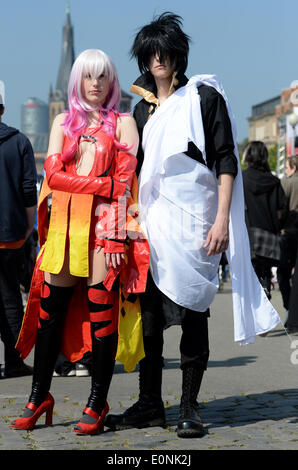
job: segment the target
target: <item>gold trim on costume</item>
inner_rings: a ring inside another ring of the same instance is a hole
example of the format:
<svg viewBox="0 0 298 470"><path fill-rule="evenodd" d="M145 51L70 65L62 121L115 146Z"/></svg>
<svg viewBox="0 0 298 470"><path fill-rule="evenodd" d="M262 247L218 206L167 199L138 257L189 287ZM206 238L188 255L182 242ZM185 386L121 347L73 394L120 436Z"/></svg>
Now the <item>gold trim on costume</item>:
<svg viewBox="0 0 298 470"><path fill-rule="evenodd" d="M155 96L153 92L149 91L144 88L134 84L131 87L130 92L140 95L143 98L149 103L151 103L151 106L149 107L147 120L149 120L152 115L154 111L153 103L154 104L155 104L157 109L160 105L159 99ZM178 71L174 71L172 75L172 79L168 94L168 97L172 95L175 91L175 87L179 84L179 80L176 78L177 72Z"/></svg>
<svg viewBox="0 0 298 470"><path fill-rule="evenodd" d="M144 98L147 102L156 104L157 106L158 104L158 100L154 94L154 93L147 90L143 88L136 85L132 85L130 91L139 95Z"/></svg>
<svg viewBox="0 0 298 470"><path fill-rule="evenodd" d="M175 87L179 84L179 80L176 78L177 72L178 71L174 71L172 77L171 86L170 84L169 93L168 97L169 96L175 91Z"/></svg>

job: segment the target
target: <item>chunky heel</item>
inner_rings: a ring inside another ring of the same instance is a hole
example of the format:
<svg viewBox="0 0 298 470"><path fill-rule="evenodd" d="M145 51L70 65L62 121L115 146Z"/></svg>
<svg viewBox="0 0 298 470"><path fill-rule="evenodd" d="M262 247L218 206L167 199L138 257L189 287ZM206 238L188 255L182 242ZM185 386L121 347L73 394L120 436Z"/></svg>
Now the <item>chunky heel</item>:
<svg viewBox="0 0 298 470"><path fill-rule="evenodd" d="M54 399L50 393L48 393L46 398L38 407L32 403L28 402L26 407L34 412L32 416L26 418L26 417L19 418L12 423L11 426L13 429L26 430L30 430L34 429L36 423L42 414L46 413L45 423L47 426L52 425L52 420L54 404Z"/></svg>
<svg viewBox="0 0 298 470"><path fill-rule="evenodd" d="M46 413L45 425L48 426L52 426L53 416L53 408L49 410Z"/></svg>

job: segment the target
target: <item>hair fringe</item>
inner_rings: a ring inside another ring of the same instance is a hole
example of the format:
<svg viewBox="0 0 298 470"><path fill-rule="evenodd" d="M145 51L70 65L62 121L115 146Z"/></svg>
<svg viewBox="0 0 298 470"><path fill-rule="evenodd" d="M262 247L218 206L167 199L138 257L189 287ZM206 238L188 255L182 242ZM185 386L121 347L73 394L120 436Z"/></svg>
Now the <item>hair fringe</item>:
<svg viewBox="0 0 298 470"><path fill-rule="evenodd" d="M188 63L189 46L190 38L187 34L183 32L181 28L182 24L182 19L180 16L170 12L165 12L154 18L152 22L142 27L137 34L130 51L131 58L135 58L137 60L140 72L143 73L147 72L150 58L158 53L161 63L168 57L172 64L176 63L176 71L179 73L184 73L187 67Z"/></svg>

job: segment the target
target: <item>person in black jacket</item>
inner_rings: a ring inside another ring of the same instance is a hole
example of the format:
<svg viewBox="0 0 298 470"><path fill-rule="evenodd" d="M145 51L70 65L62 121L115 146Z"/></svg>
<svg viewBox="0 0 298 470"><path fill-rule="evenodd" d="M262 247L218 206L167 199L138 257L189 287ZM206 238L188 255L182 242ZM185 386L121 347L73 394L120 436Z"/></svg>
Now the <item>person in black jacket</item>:
<svg viewBox="0 0 298 470"><path fill-rule="evenodd" d="M246 220L250 237L256 237L257 232L263 239L263 244L258 244L260 252L255 246L256 239L252 240L252 263L256 273L269 299L271 298L271 281L272 277L271 268L278 265L279 260L266 256L268 249L271 250L271 246L265 246L266 235L270 234L279 235L286 216L287 210L287 200L279 178L272 174L268 162L268 150L262 141L253 141L248 144L244 151L243 157L248 166L243 172L243 177L244 193L246 209ZM271 238L269 244L272 245Z"/></svg>
<svg viewBox="0 0 298 470"><path fill-rule="evenodd" d="M288 201L288 212L282 232L281 245L283 255L277 271L277 276L283 301L283 305L287 312L288 316L285 326L287 329L288 333L298 333L298 155L292 155L286 159L285 177L281 181L284 190ZM292 274L294 267L294 274Z"/></svg>
<svg viewBox="0 0 298 470"><path fill-rule="evenodd" d="M37 202L37 179L35 161L32 147L28 138L16 129L8 126L2 122L1 118L4 112L4 100L0 100L0 107L0 233L0 331L1 339L4 343L5 361L4 377L6 378L32 374L32 368L26 365L20 358L19 354L15 348L24 315L22 297L20 290L20 275L24 244L30 235L34 226Z"/></svg>
<svg viewBox="0 0 298 470"><path fill-rule="evenodd" d="M179 437L202 437L204 431L198 411L197 397L209 357L208 326L209 309L197 311L182 306L171 299L160 290L149 273L146 292L140 295L143 327L145 358L140 361L140 389L139 400L122 415L109 415L106 420L106 426L118 430L134 427L161 426L165 425L165 416L161 393L163 358L163 330L172 325L182 325L182 335L180 344L182 377L182 393L177 431ZM142 75L136 80L131 89L143 98L135 107L134 114L140 137L140 144L137 156L138 161L137 174L141 174L144 167L144 156L142 146L144 125L157 116L157 112L167 106L173 93L186 85L189 81L184 74L187 67L189 46L189 38L181 29L181 18L171 13L164 13L150 24L143 27L137 35L132 48L132 56L136 58ZM183 165L189 165L204 173L217 185L215 181L217 176L219 183L220 214L210 230L204 247L209 256L218 255L218 260L229 244L228 228L229 208L234 178L237 173L237 159L234 153L234 144L231 126L224 98L214 87L203 84L197 87L201 100L201 109L205 140L205 156L193 141L188 141L188 147L179 159L177 174L183 179L187 171ZM191 126L192 116L190 112L188 118ZM185 195L189 188L185 182ZM214 181L210 170L216 174ZM170 288L175 292L175 287L171 284ZM167 252L167 242L164 248Z"/></svg>

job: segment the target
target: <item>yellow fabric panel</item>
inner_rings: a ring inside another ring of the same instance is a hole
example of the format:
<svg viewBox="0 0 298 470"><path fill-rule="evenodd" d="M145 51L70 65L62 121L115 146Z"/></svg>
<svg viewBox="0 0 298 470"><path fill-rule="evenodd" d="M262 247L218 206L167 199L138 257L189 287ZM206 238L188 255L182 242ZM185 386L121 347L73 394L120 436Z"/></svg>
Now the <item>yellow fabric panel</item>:
<svg viewBox="0 0 298 470"><path fill-rule="evenodd" d="M124 368L127 372L132 372L135 368L138 362L145 357L143 338L143 332L141 310L139 296L135 294L129 294L124 291L125 277L123 269L120 273L119 313L119 334L117 355L116 360L123 364ZM128 234L132 239L137 238L141 230L137 221L137 207L138 185L136 174L134 174L131 191L131 197L128 202L127 220L126 223ZM125 262L127 263L129 244L126 244Z"/></svg>
<svg viewBox="0 0 298 470"><path fill-rule="evenodd" d="M53 191L52 196L52 205L50 221L50 225L45 246L45 250L43 259L40 268L43 271L55 274L58 274L61 270L63 265L65 253L65 246L67 233L68 219L68 209L71 196L72 194L60 191Z"/></svg>
<svg viewBox="0 0 298 470"><path fill-rule="evenodd" d="M132 372L135 368L137 364L145 355L143 341L143 334L140 303L138 295L134 295L135 299L133 302L123 298L123 292L120 291L119 308L119 333L118 348L116 358L116 360L122 363L127 372Z"/></svg>
<svg viewBox="0 0 298 470"><path fill-rule="evenodd" d="M70 274L80 277L89 277L89 237L93 199L93 195L85 194L72 194L70 206L69 229L69 248L70 262L69 266Z"/></svg>

